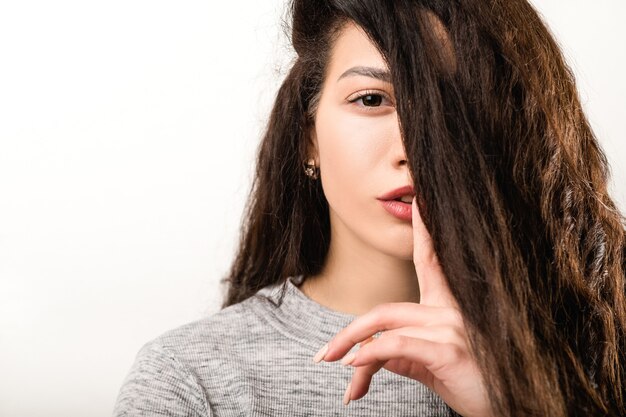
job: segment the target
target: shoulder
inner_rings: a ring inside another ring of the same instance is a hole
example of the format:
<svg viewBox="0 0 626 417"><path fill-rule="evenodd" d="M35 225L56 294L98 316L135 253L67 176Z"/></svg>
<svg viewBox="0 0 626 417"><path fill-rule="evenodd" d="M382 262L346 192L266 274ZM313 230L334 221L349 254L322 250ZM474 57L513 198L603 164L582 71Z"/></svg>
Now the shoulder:
<svg viewBox="0 0 626 417"><path fill-rule="evenodd" d="M180 326L166 331L149 342L148 345L157 345L175 355L192 367L198 358L218 358L224 355L232 357L233 351L243 345L271 336L273 329L272 323L273 319L270 305L261 292L237 304L232 305L201 319Z"/></svg>
<svg viewBox="0 0 626 417"><path fill-rule="evenodd" d="M210 415L207 400L198 380L185 362L155 339L143 345L137 354L131 368L126 377L118 394L114 410L114 416L123 417L150 415L185 416L203 416Z"/></svg>
<svg viewBox="0 0 626 417"><path fill-rule="evenodd" d="M168 330L144 344L137 353L133 364L120 389L115 407L114 416L164 415L171 416L180 416L210 415L208 393L216 391L225 378L224 372L230 372L238 357L245 357L245 351L253 346L263 342L264 338L274 338L272 327L264 313L267 301L256 295L242 302L225 308L207 317Z"/></svg>

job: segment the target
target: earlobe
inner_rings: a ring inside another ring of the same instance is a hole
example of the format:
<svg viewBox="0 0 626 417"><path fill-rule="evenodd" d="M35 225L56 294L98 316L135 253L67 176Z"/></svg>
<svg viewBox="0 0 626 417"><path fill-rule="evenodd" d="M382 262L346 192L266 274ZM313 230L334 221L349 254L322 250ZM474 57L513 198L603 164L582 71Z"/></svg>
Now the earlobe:
<svg viewBox="0 0 626 417"><path fill-rule="evenodd" d="M307 148L306 161L304 161L304 171L307 176L315 181L319 176L319 156L318 149L317 138L314 126L308 129L307 144Z"/></svg>

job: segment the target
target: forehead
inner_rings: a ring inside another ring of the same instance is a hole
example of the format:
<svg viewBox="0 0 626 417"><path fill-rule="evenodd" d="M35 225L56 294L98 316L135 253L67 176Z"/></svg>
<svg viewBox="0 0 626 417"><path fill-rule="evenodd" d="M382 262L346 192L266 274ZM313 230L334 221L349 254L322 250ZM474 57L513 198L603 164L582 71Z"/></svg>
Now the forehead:
<svg viewBox="0 0 626 417"><path fill-rule="evenodd" d="M373 42L369 38L361 27L349 20L341 30L332 48L329 66L329 73L334 75L338 72L354 66L364 65L388 71L389 69L385 61ZM430 58L432 63L443 72L455 72L457 64L452 40L449 33L439 17L429 10L424 9L419 14L419 18L416 22L415 30L419 30L419 24L425 29L422 40L430 47L431 54Z"/></svg>
<svg viewBox="0 0 626 417"><path fill-rule="evenodd" d="M346 69L356 66L369 66L387 70L387 66L382 56L374 44L360 27L350 21L344 26L336 40L332 50L330 60L329 73L336 74L342 72Z"/></svg>

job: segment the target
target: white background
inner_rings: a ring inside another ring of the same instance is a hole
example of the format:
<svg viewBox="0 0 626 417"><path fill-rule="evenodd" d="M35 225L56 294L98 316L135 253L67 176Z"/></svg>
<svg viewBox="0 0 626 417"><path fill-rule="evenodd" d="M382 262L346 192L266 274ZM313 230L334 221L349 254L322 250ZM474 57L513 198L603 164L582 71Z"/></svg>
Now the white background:
<svg viewBox="0 0 626 417"><path fill-rule="evenodd" d="M292 57L281 30L284 0L242 2L111 0L106 2L21 0L0 2L0 417L39 417L110 416L121 383L142 344L171 328L218 311L222 296L219 280L226 273L234 252L244 202L250 185L255 151L277 87ZM612 166L611 192L623 211L626 207L626 148L624 141L626 113L626 54L625 3L621 1L537 1L576 74L586 112Z"/></svg>

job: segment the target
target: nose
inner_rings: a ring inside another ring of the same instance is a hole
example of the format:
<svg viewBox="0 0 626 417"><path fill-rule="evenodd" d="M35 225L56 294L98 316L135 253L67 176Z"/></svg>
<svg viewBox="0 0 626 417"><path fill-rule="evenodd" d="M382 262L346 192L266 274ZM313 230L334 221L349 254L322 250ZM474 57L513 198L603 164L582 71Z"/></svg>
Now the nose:
<svg viewBox="0 0 626 417"><path fill-rule="evenodd" d="M408 183L412 184L414 183L412 174L411 174L409 165L403 142L400 134L399 130L394 137L391 152L391 159L394 170L398 170L403 171L407 178Z"/></svg>
<svg viewBox="0 0 626 417"><path fill-rule="evenodd" d="M401 136L398 131L398 133L395 137L393 142L393 146L391 151L392 163L395 168L401 168L406 169L408 162L406 154Z"/></svg>

